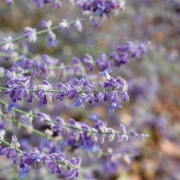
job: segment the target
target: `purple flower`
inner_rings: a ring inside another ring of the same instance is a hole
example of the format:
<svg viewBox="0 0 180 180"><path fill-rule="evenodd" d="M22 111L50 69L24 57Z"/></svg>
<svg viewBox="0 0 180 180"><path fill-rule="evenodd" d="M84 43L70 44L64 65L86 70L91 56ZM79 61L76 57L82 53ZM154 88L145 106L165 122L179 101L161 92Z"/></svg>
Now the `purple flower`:
<svg viewBox="0 0 180 180"><path fill-rule="evenodd" d="M28 42L33 42L33 43L37 40L36 29L31 28L29 27L25 27L24 36L26 38L30 41Z"/></svg>
<svg viewBox="0 0 180 180"><path fill-rule="evenodd" d="M44 54L42 56L42 61L40 62L36 61L38 60L29 59L22 55L20 58L20 61L19 61L12 66L11 70L15 71L19 67L20 67L25 71L26 71L31 74L31 76L35 77L40 76L44 77L42 78L47 78L49 74L50 70L51 58L48 56Z"/></svg>
<svg viewBox="0 0 180 180"><path fill-rule="evenodd" d="M56 124L52 127L55 131L60 132L62 131L64 123L64 120L62 118L58 117L56 117L55 121L58 123Z"/></svg>
<svg viewBox="0 0 180 180"><path fill-rule="evenodd" d="M83 150L89 152L87 151L93 152L96 148L97 150L98 146L95 141L92 140L94 140L91 136L87 136L87 134L84 134L80 133L78 139L77 139L76 135L72 134L68 135L67 139L66 140L67 145L74 149L80 148L83 149Z"/></svg>
<svg viewBox="0 0 180 180"><path fill-rule="evenodd" d="M43 160L44 154L41 152L36 148L34 148L33 151L27 154L25 153L23 158L23 162L28 165L32 165L33 164L35 168L35 169L39 169L39 163Z"/></svg>
<svg viewBox="0 0 180 180"><path fill-rule="evenodd" d="M6 3L9 5L7 6L11 6L14 2L14 0L6 0Z"/></svg>
<svg viewBox="0 0 180 180"><path fill-rule="evenodd" d="M88 54L86 54L84 58L82 60L83 63L87 65L87 69L90 71L92 71L94 68L94 61L92 57L93 56L91 56Z"/></svg>
<svg viewBox="0 0 180 180"><path fill-rule="evenodd" d="M2 148L0 145L0 155L6 155L7 159L8 158L16 159L18 156L18 154L14 148L9 148L11 147Z"/></svg>
<svg viewBox="0 0 180 180"><path fill-rule="evenodd" d="M19 178L25 178L27 174L28 172L29 174L30 168L30 167L26 165L22 164L21 166L20 164Z"/></svg>
<svg viewBox="0 0 180 180"><path fill-rule="evenodd" d="M38 85L37 88L38 92L35 93L35 94L42 104L45 104L52 103L52 94L51 92L47 92L48 90L52 90L52 85L48 82L45 80L44 80L42 85Z"/></svg>
<svg viewBox="0 0 180 180"><path fill-rule="evenodd" d="M23 97L28 98L29 98L29 93L28 89L30 85L30 81L31 77L30 76L26 76L28 77L16 78L8 80L6 84L7 84L8 89L5 92L4 90L4 94L9 94L11 99L12 99L13 102L16 102L18 99L20 102Z"/></svg>
<svg viewBox="0 0 180 180"><path fill-rule="evenodd" d="M97 8L99 9L96 10L96 14L100 16L101 16L105 13L106 7L99 4L97 4Z"/></svg>
<svg viewBox="0 0 180 180"><path fill-rule="evenodd" d="M46 165L47 169L49 169L52 174L59 174L67 178L79 177L79 169L81 161L81 159L77 158L72 158L72 160L70 161L67 160L65 156L62 152L55 152L57 153L47 154L47 155L43 157L43 160ZM61 168L62 165L62 170Z"/></svg>
<svg viewBox="0 0 180 180"><path fill-rule="evenodd" d="M9 112L14 108L19 108L19 105L16 103L12 101L8 106L8 112Z"/></svg>
<svg viewBox="0 0 180 180"><path fill-rule="evenodd" d="M124 90L122 90L123 101L129 101L129 97L128 93Z"/></svg>
<svg viewBox="0 0 180 180"><path fill-rule="evenodd" d="M108 17L116 10L124 10L124 7L125 3L123 3L124 1L123 2L119 1L104 1L101 0L97 1L94 0L90 1L77 1L77 3L76 3L78 7L79 7L85 12L89 13L89 14L93 13L94 15L94 13L100 16L104 16Z"/></svg>
<svg viewBox="0 0 180 180"><path fill-rule="evenodd" d="M107 54L103 53L99 56L101 57L97 60L96 61L96 65L98 66L103 70L104 70L112 66L112 62L108 60L106 55Z"/></svg>
<svg viewBox="0 0 180 180"><path fill-rule="evenodd" d="M46 120L51 121L50 117L47 115L43 113L39 113L37 114L38 118L36 118L40 121L45 121Z"/></svg>
<svg viewBox="0 0 180 180"><path fill-rule="evenodd" d="M93 114L87 117L89 118L89 119L93 121L96 121L99 117L101 115L97 114Z"/></svg>
<svg viewBox="0 0 180 180"><path fill-rule="evenodd" d="M109 115L111 116L114 112L114 110L118 108L122 108L122 106L121 105L117 105L117 104L113 102L110 107L109 110Z"/></svg>
<svg viewBox="0 0 180 180"><path fill-rule="evenodd" d="M84 107L83 104L83 102L81 98L79 97L78 97L75 103L71 104L72 105L69 107L74 108L81 106Z"/></svg>
<svg viewBox="0 0 180 180"><path fill-rule="evenodd" d="M52 6L52 8L53 10L60 9L62 6L61 2L58 0L54 0Z"/></svg>
<svg viewBox="0 0 180 180"><path fill-rule="evenodd" d="M70 26L68 22L67 22L64 18L60 24L59 23L60 30L64 30L66 27L68 29Z"/></svg>
<svg viewBox="0 0 180 180"><path fill-rule="evenodd" d="M65 84L62 83L58 83L58 87L60 88L61 92L61 93L56 96L56 100L57 99L63 100L65 96L68 96L70 100L75 98L78 94L78 93L75 86L73 86L67 83Z"/></svg>
<svg viewBox="0 0 180 180"><path fill-rule="evenodd" d="M50 20L46 22L47 21L41 20L40 25L41 23L41 26L48 29L48 38L47 47L50 48L48 47L52 46L56 47L58 45L58 41L56 39L56 35L52 32L51 28L52 24L52 21Z"/></svg>
<svg viewBox="0 0 180 180"><path fill-rule="evenodd" d="M12 148L16 148L17 150L20 146L19 141L18 143L17 138L14 134L12 137L11 145L9 146Z"/></svg>
<svg viewBox="0 0 180 180"><path fill-rule="evenodd" d="M52 46L56 47L58 45L58 41L56 39L56 35L51 31L50 30L48 37L47 47L50 48L50 46Z"/></svg>
<svg viewBox="0 0 180 180"><path fill-rule="evenodd" d="M51 61L52 61L51 57L45 54L43 54L42 57L42 62L46 65L50 66L51 65Z"/></svg>
<svg viewBox="0 0 180 180"><path fill-rule="evenodd" d="M44 4L44 1L42 0L33 0L33 2L35 2L38 8L42 8Z"/></svg>
<svg viewBox="0 0 180 180"><path fill-rule="evenodd" d="M12 39L10 36L6 38L7 37L4 37L2 38L2 42L3 42L7 43L5 44L1 47L5 50L13 50L14 44L13 46Z"/></svg>
<svg viewBox="0 0 180 180"><path fill-rule="evenodd" d="M81 20L76 20L75 24L74 22L74 26L75 26L77 30L81 32L82 30L82 25L80 21Z"/></svg>
<svg viewBox="0 0 180 180"><path fill-rule="evenodd" d="M124 45L121 45L117 46L116 51L117 52L112 52L109 56L109 58L114 60L114 65L118 67L119 67L124 64L128 64L129 63L131 58L138 59L142 59L142 56L146 53L146 49L145 44L142 43L136 44L132 42L128 42Z"/></svg>
<svg viewBox="0 0 180 180"><path fill-rule="evenodd" d="M87 81L88 75L83 75L85 76L82 76L79 80L75 78L73 79L77 82L76 85L80 85L81 84L86 85L87 83Z"/></svg>
<svg viewBox="0 0 180 180"><path fill-rule="evenodd" d="M1 138L1 130L5 129L7 125L7 123L2 120L0 120L0 140Z"/></svg>
<svg viewBox="0 0 180 180"><path fill-rule="evenodd" d="M112 72L112 69L108 68L103 71L98 73L103 76L105 76L109 81L111 77L111 76L108 74Z"/></svg>

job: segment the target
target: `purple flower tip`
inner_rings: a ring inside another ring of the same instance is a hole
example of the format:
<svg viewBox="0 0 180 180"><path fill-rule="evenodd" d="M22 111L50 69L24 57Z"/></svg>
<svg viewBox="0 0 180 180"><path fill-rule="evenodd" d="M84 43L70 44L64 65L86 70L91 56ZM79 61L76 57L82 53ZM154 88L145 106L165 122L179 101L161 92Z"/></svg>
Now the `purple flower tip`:
<svg viewBox="0 0 180 180"><path fill-rule="evenodd" d="M9 112L14 108L19 108L19 105L12 101L8 106L8 112Z"/></svg>

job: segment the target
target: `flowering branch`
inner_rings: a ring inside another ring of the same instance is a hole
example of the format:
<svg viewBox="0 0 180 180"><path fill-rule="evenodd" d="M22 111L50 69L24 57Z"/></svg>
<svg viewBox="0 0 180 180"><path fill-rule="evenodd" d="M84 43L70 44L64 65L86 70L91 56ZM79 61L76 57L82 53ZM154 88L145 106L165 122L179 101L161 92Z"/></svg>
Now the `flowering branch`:
<svg viewBox="0 0 180 180"><path fill-rule="evenodd" d="M74 21L68 22L66 20L66 24L64 21L57 26L49 27L47 29L39 31L36 32L36 30L28 27L28 28L25 29L25 33L24 36L22 36L12 39L11 37L5 38L3 38L3 42L0 43L0 46L4 46L2 47L6 50L11 49L13 48L13 44L11 43L28 38L29 40L29 42L35 42L37 38L36 36L39 35L49 32L51 32L53 31L51 30L62 29L69 27L69 25L74 24L77 22L77 20ZM84 20L87 18L80 18L82 19L78 19L78 23L79 22Z"/></svg>
<svg viewBox="0 0 180 180"><path fill-rule="evenodd" d="M89 91L85 91L81 90L83 91L78 91L79 94L86 93L91 93L106 92L110 92L116 90L118 91L123 89L120 88L118 89L106 89L104 90L100 89L94 90L90 92ZM46 92L62 93L61 92L63 91L61 90L46 90ZM9 90L11 89L4 87L0 87L1 92L2 91ZM34 92L38 92L41 90L28 90L28 91L33 93Z"/></svg>
<svg viewBox="0 0 180 180"><path fill-rule="evenodd" d="M9 158L13 159L14 164L18 165L20 166L19 177L20 178L24 178L26 175L31 169L31 165L34 165L35 169L39 169L39 164L45 164L48 170L49 169L54 175L54 173L62 175L66 177L67 178L78 177L79 175L79 170L81 162L81 158L80 157L76 158L72 158L71 162L67 160L62 152L58 152L49 154L45 154L41 152L36 148L34 148L32 152L23 152L23 151L19 149L20 145L15 135L12 136L12 139L11 144L4 140L5 132L4 130L0 130L0 144L1 142L7 145L9 147L3 148L0 145L0 155L6 155L8 159Z"/></svg>
<svg viewBox="0 0 180 180"><path fill-rule="evenodd" d="M107 78L107 82L99 82L98 85L102 88L100 89L97 88L95 83L87 80L87 75L86 75L79 79L74 79L75 82L72 84L66 83L64 84L60 82L58 84L59 90L53 90L51 84L45 80L44 80L42 85L37 85L39 86L33 85L33 89L30 89L31 84L30 82L31 78L30 76L19 78L13 78L7 81L7 85L8 89L6 91L3 86L0 90L5 90L3 94L9 94L12 101L8 108L8 112L15 106L17 101L21 101L22 98L27 98L27 102L32 102L34 98L39 99L42 104L52 103L52 97L54 92L59 93L56 97L56 99L63 100L66 95L71 100L76 98L76 103L71 104L71 108L81 107L80 106L84 107L83 104L85 102L89 102L89 104L99 103L102 99L105 101L111 101L111 105L109 109L109 113L111 116L116 108L122 108L122 106L117 104L118 102L118 94L121 94L123 98L123 101L128 101L129 97L127 92L128 88L127 82L123 79L119 77L116 79L108 75L113 71L109 68L99 73ZM32 94L28 93L32 91Z"/></svg>
<svg viewBox="0 0 180 180"><path fill-rule="evenodd" d="M128 140L128 136L131 136L136 138L138 137L143 138L148 137L148 135L140 134L133 132L135 131L127 132L127 131L125 127L121 124L120 127L120 131L117 131L111 128L106 127L106 123L105 123L98 118L98 115L95 115L89 116L89 119L93 121L95 124L94 128L90 126L87 124L74 121L76 120L70 119L69 124L65 123L63 119L58 117L57 117L54 122L48 115L42 113L38 113L38 115L35 115L31 113L28 113L22 110L16 109L18 108L13 108L13 110L22 114L38 119L38 120L47 122L51 127L52 130L61 133L64 128L65 132L72 133L76 141L81 141L80 136L85 136L88 140L89 141L89 137L91 137L91 140L94 142L98 141L99 138L100 143L103 144L105 139L105 135L106 135L110 136L108 137L109 141L114 141L115 137L120 141L124 140ZM0 99L0 103L6 106L8 104L1 100ZM69 129L72 131L67 131L67 129Z"/></svg>
<svg viewBox="0 0 180 180"><path fill-rule="evenodd" d="M29 130L36 134L48 139L53 140L55 139L53 138L50 136L49 136L46 134L38 130L33 127L31 127L33 128ZM27 129L32 128L28 126L30 125L26 125L20 122L16 119L10 118L11 121L19 127L19 126L24 128Z"/></svg>

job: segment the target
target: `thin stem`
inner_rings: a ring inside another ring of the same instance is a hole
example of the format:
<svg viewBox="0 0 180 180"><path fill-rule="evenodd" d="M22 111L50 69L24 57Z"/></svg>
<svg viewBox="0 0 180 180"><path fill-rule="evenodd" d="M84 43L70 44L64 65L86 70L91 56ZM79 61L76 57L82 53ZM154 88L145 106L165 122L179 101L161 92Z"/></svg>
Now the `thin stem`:
<svg viewBox="0 0 180 180"><path fill-rule="evenodd" d="M83 132L89 132L88 130L72 126L64 123L62 126L66 128L67 128ZM30 116L31 117L38 119L39 117L33 114L29 113L25 112L27 111L20 110L16 108L13 108L13 110L22 114L25 114ZM112 134L111 132L103 132L91 130L91 133L98 134ZM45 121L52 124L57 124L59 123L50 119L44 119L44 121ZM130 133L123 132L119 132L117 131L113 134L117 135L119 134L121 135L123 134L130 135ZM6 106L7 106L9 105L5 102L1 100L0 99L0 103Z"/></svg>
<svg viewBox="0 0 180 180"><path fill-rule="evenodd" d="M8 104L0 99L0 103L4 105L5 106L9 105Z"/></svg>
<svg viewBox="0 0 180 180"><path fill-rule="evenodd" d="M79 167L80 166L76 166L66 163L66 161L62 162L56 162L57 164L65 166L70 167L74 169L78 169ZM0 139L0 142L2 142L8 146L11 147L11 144L6 141L2 139ZM21 154L25 153L24 152L18 148L14 148L15 150Z"/></svg>
<svg viewBox="0 0 180 180"><path fill-rule="evenodd" d="M36 35L40 35L48 32L51 30L55 30L60 28L59 24L58 26L56 26L46 29L36 32ZM27 38L25 36L22 36L15 38L10 41L11 42L13 42L21 40ZM8 42L4 42L0 43L0 46L2 46L6 44L7 43L9 43L9 40ZM76 22L76 20L72 21L68 23L70 25ZM86 19L87 18L80 18L79 21L82 21Z"/></svg>
<svg viewBox="0 0 180 180"><path fill-rule="evenodd" d="M9 88L1 87L0 86L0 90L7 90Z"/></svg>
<svg viewBox="0 0 180 180"><path fill-rule="evenodd" d="M39 135L48 139L54 140L54 138L46 135L46 134L38 130L33 128L32 130L35 134ZM26 125L20 122L15 119L11 119L13 118L9 119L15 124L17 124L17 125L22 127L26 129L30 128Z"/></svg>
<svg viewBox="0 0 180 180"><path fill-rule="evenodd" d="M28 70L24 70L23 72L16 72L15 71L16 75L20 75L30 73L34 70L36 70L36 68L32 68ZM72 67L76 67L80 65L65 65L67 66L63 66L62 69L67 69ZM60 66L50 66L50 70L57 70L59 67ZM6 75L2 75L4 76L0 76L3 77L9 77Z"/></svg>
<svg viewBox="0 0 180 180"><path fill-rule="evenodd" d="M80 91L76 91L79 93L86 93L84 94L93 93L106 92L118 90L121 90L121 88L117 88L119 89L101 89L103 90L99 89L89 92L89 91L82 90ZM61 93L61 90L46 90L46 92L52 92L57 93ZM0 90L7 90L10 88L0 87ZM27 90L30 92L37 92L40 90Z"/></svg>
<svg viewBox="0 0 180 180"><path fill-rule="evenodd" d="M61 165L73 168L74 169L76 169L80 167L69 164L64 161L65 162L55 162L59 165Z"/></svg>
<svg viewBox="0 0 180 180"><path fill-rule="evenodd" d="M11 146L10 143L9 143L6 141L2 139L0 139L0 142L2 142L8 146L10 147ZM14 148L15 150L22 154L25 153L23 151L17 148Z"/></svg>

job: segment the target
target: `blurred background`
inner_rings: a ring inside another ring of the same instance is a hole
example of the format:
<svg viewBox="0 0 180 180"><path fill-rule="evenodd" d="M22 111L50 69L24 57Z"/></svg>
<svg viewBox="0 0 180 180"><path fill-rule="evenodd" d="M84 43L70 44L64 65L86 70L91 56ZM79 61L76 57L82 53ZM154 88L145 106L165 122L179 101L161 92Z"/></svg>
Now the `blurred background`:
<svg viewBox="0 0 180 180"><path fill-rule="evenodd" d="M92 170L91 176L82 176L82 179L133 180L180 180L180 96L180 0L127 0L126 5L126 10L104 21L99 21L99 27L94 27L89 20L82 22L83 27L83 31L79 32L73 27L66 31L55 31L59 44L56 48L46 49L47 35L41 35L36 43L32 44L28 44L24 41L18 42L16 49L16 53L12 51L10 60L4 59L1 62L1 66L8 67L18 58L17 51L19 55L23 54L29 57L34 58L41 54L47 54L56 60L66 64L71 63L73 57L83 58L85 54L90 54L96 61L102 52L108 54L115 51L117 45L124 44L128 41L147 43L147 54L140 60L133 60L127 65L113 68L112 77L118 77L119 76L127 80L129 86L128 91L131 101L123 103L123 108L120 110L116 110L113 116L109 118L108 111L108 106L102 104L101 106L92 106L87 109L78 109L75 111L67 109L68 102L61 105L56 100L53 104L46 107L38 107L41 111L54 116L59 115L67 119L71 117L79 121L87 121L87 115L99 112L101 119L108 122L108 126L115 127L120 123L138 132L149 134L147 139L134 142L121 142L115 146L121 149L125 148L133 149L138 151L130 167L126 168L119 166L117 173L105 177L100 173ZM40 26L40 20L47 20L51 19L54 25L57 25L64 19L72 22L77 17L82 17L82 12L76 7L73 8L67 3L62 0L63 8L60 10L52 11L50 5L48 5L39 10L32 1L24 0L15 1L14 5L9 8L3 0L0 0L0 37L8 36L17 37L22 35L25 27L33 27L37 29L42 29ZM12 162L5 162L6 157L1 157L0 170L0 179L15 179L13 175L16 171L15 168L10 169L8 165ZM26 179L56 179L45 172L46 176L42 177L36 173L30 173ZM31 109L36 112L37 110L33 105L27 105L26 110ZM59 81L66 81L66 78L59 77ZM92 79L94 73L88 72ZM32 141L33 139L27 135L26 138ZM49 82L52 82L50 77ZM86 161L85 166L88 166Z"/></svg>

